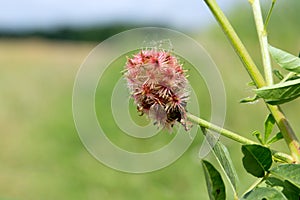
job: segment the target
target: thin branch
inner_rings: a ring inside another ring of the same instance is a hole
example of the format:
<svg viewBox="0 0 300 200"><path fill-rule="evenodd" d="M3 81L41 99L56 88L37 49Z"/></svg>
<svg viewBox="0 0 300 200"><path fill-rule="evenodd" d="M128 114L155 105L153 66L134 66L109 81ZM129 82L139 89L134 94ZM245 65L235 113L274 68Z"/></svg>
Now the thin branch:
<svg viewBox="0 0 300 200"><path fill-rule="evenodd" d="M265 82L263 77L257 67L247 50L238 36L230 23L227 18L217 4L215 0L204 0L207 5L210 9L220 26L232 45L237 54L244 65L248 73L255 84L258 88L265 86Z"/></svg>
<svg viewBox="0 0 300 200"><path fill-rule="evenodd" d="M272 0L272 3L267 15L265 22L265 28L266 30L271 16L271 15L276 2L276 0Z"/></svg>
<svg viewBox="0 0 300 200"><path fill-rule="evenodd" d="M259 144L255 142L242 136L239 134L234 132L220 127L205 120L195 116L189 113L187 113L187 116L188 120L197 124L201 127L218 133L225 137L233 140L242 144ZM273 150L270 151L272 151L272 155L278 160L283 161L281 162L292 163L293 161L293 159L288 155L284 153Z"/></svg>
<svg viewBox="0 0 300 200"><path fill-rule="evenodd" d="M268 42L267 33L264 25L261 11L260 2L259 0L253 0L249 1L252 7L255 22L258 36L260 45L262 58L265 75L266 83L268 85L272 85L273 83L273 74L272 70L271 61L268 48Z"/></svg>

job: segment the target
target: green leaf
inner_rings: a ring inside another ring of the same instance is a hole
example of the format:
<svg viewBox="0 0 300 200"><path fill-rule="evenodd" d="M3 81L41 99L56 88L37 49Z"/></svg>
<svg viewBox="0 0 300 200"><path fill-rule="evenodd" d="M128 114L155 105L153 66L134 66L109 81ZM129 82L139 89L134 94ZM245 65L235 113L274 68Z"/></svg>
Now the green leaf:
<svg viewBox="0 0 300 200"><path fill-rule="evenodd" d="M275 120L272 114L269 114L266 120L265 121L264 126L265 130L264 137L264 144L266 143L268 139L272 132L275 122Z"/></svg>
<svg viewBox="0 0 300 200"><path fill-rule="evenodd" d="M225 145L224 145L214 137L214 134L209 131L205 130L205 135L208 142L213 148L213 152L218 161L225 173L225 174L229 181L233 189L235 194L237 195L237 185L238 177L235 169L233 164L229 153Z"/></svg>
<svg viewBox="0 0 300 200"><path fill-rule="evenodd" d="M276 62L278 64L283 68L289 71L297 73L300 73L300 58L289 53L269 45L269 50L271 55Z"/></svg>
<svg viewBox="0 0 300 200"><path fill-rule="evenodd" d="M264 141L262 140L261 133L260 132L256 130L257 131L252 132L252 135L256 137L261 144L264 144Z"/></svg>
<svg viewBox="0 0 300 200"><path fill-rule="evenodd" d="M271 144L276 142L280 140L281 139L283 139L283 136L281 132L278 132L277 134L270 139L267 143L267 144Z"/></svg>
<svg viewBox="0 0 300 200"><path fill-rule="evenodd" d="M254 89L254 90L258 97L262 98L268 103L274 105L276 105L288 102L295 99L300 96L300 79L294 79L296 80L292 80L281 83L276 84L269 86L262 87L258 89Z"/></svg>
<svg viewBox="0 0 300 200"><path fill-rule="evenodd" d="M276 77L280 80L282 80L284 77L279 70L274 69L273 72Z"/></svg>
<svg viewBox="0 0 300 200"><path fill-rule="evenodd" d="M300 189L298 188L288 181L285 180L284 183L284 188L282 192L288 199L297 199L299 200L300 198Z"/></svg>
<svg viewBox="0 0 300 200"><path fill-rule="evenodd" d="M213 148L213 150L219 162L231 184L234 190L235 194L237 190L237 185L238 177L235 169L233 164L229 153L226 147L221 142L217 142Z"/></svg>
<svg viewBox="0 0 300 200"><path fill-rule="evenodd" d="M254 103L259 97L256 95L252 97L247 97L240 100L240 103Z"/></svg>
<svg viewBox="0 0 300 200"><path fill-rule="evenodd" d="M253 144L255 145L243 145L242 147L242 151L244 155L243 160L243 165L247 172L257 177L262 177L264 176L266 171L271 167L272 163L272 155L270 149L267 148L260 145Z"/></svg>
<svg viewBox="0 0 300 200"><path fill-rule="evenodd" d="M243 196L241 200L287 200L287 198L279 191L273 188L267 187L260 187L256 188L245 195Z"/></svg>
<svg viewBox="0 0 300 200"><path fill-rule="evenodd" d="M247 86L256 86L255 82L251 81L247 83Z"/></svg>
<svg viewBox="0 0 300 200"><path fill-rule="evenodd" d="M210 200L225 200L226 198L225 186L221 176L219 172L216 170L212 164L205 160L202 160L202 165L204 170L206 182Z"/></svg>
<svg viewBox="0 0 300 200"><path fill-rule="evenodd" d="M284 181L280 179L273 177L268 177L266 180L266 184L281 191L287 198L288 199L300 199L300 189L295 186L288 181L284 180Z"/></svg>
<svg viewBox="0 0 300 200"><path fill-rule="evenodd" d="M270 172L271 174L284 180L286 180L288 181L297 187L300 188L300 165L298 164L284 164L280 165L271 169Z"/></svg>

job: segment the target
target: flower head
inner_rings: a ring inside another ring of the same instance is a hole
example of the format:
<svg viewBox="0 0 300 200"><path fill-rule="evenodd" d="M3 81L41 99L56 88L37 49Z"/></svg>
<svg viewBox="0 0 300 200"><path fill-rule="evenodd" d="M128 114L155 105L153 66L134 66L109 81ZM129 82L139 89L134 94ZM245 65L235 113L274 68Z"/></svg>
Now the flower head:
<svg viewBox="0 0 300 200"><path fill-rule="evenodd" d="M185 127L186 131L188 129L186 121L186 106L189 94L188 95L187 84L188 82L185 75L185 72L176 57L165 51L152 49L153 50L143 50L136 54L132 58L128 58L125 68L125 77L127 81L128 87L134 100L137 105L137 109L143 114L147 115L154 120L154 123L169 129L174 125L176 121L181 123Z"/></svg>

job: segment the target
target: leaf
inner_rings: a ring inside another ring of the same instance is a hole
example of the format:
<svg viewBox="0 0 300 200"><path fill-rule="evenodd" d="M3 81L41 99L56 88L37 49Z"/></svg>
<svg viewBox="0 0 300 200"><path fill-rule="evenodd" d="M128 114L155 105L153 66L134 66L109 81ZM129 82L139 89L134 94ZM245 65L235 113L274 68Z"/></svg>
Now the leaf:
<svg viewBox="0 0 300 200"><path fill-rule="evenodd" d="M215 135L205 129L205 131L206 139L211 146L213 146L213 150L214 154L219 162L219 163L224 171L226 176L228 179L233 189L235 194L237 194L237 185L238 177L235 169L233 164L229 153L225 145L224 145L213 136Z"/></svg>
<svg viewBox="0 0 300 200"><path fill-rule="evenodd" d="M267 144L271 144L276 142L280 140L281 139L283 139L283 136L281 132L278 132L277 134L270 139L267 143Z"/></svg>
<svg viewBox="0 0 300 200"><path fill-rule="evenodd" d="M210 200L225 200L226 198L225 187L224 183L220 174L214 167L212 164L205 160L202 160L202 165L204 170L206 182Z"/></svg>
<svg viewBox="0 0 300 200"><path fill-rule="evenodd" d="M272 105L276 105L288 102L295 99L300 96L300 79L294 79L296 80L292 80L281 83L276 84L269 86L262 87L258 89L254 89L254 90L258 97L262 98L268 103Z"/></svg>
<svg viewBox="0 0 300 200"><path fill-rule="evenodd" d="M238 177L235 169L233 164L229 153L226 147L222 144L223 143L217 142L214 147L213 150L218 160L230 182L233 188L235 193L236 193L237 189L237 183Z"/></svg>
<svg viewBox="0 0 300 200"><path fill-rule="evenodd" d="M269 114L266 120L265 121L264 126L265 130L264 137L264 144L266 143L268 139L272 132L275 122L275 120L272 114Z"/></svg>
<svg viewBox="0 0 300 200"><path fill-rule="evenodd" d="M288 199L300 199L300 189L298 188L288 181L285 180L284 183L284 188L282 192Z"/></svg>
<svg viewBox="0 0 300 200"><path fill-rule="evenodd" d="M256 95L252 97L247 97L240 100L240 103L255 103L255 102L259 97Z"/></svg>
<svg viewBox="0 0 300 200"><path fill-rule="evenodd" d="M236 193L237 189L237 185L238 177L235 169L233 164L229 153L226 147L222 143L218 142L217 142L214 147L213 150L218 160L230 182L233 188L235 193Z"/></svg>
<svg viewBox="0 0 300 200"><path fill-rule="evenodd" d="M247 83L247 86L256 86L255 82L251 81Z"/></svg>
<svg viewBox="0 0 300 200"><path fill-rule="evenodd" d="M269 51L271 55L276 62L278 64L283 68L289 71L297 73L300 73L300 58L289 53L269 45Z"/></svg>
<svg viewBox="0 0 300 200"><path fill-rule="evenodd" d="M280 165L271 169L270 172L271 174L284 180L286 180L288 181L297 187L300 188L300 165L298 164L284 164Z"/></svg>
<svg viewBox="0 0 300 200"><path fill-rule="evenodd" d="M243 160L242 158L244 169L245 167L246 171L254 176L258 177L262 177L264 176L266 171L271 167L272 163L272 155L270 149L267 148L260 145L252 144L254 145L243 145L242 147L242 151L244 155Z"/></svg>
<svg viewBox="0 0 300 200"><path fill-rule="evenodd" d="M257 131L252 132L252 135L256 137L261 144L264 144L264 141L262 140L261 133L260 132L256 130Z"/></svg>
<svg viewBox="0 0 300 200"><path fill-rule="evenodd" d="M273 72L276 77L280 80L282 80L284 77L279 70L274 69Z"/></svg>
<svg viewBox="0 0 300 200"><path fill-rule="evenodd" d="M288 181L285 180L284 182L283 180L273 177L268 177L266 180L266 184L281 191L287 198L288 199L300 199L300 189L295 186Z"/></svg>
<svg viewBox="0 0 300 200"><path fill-rule="evenodd" d="M269 178L268 176L265 182L267 186L270 186L275 188L279 190L282 190L284 186L284 181L283 181L280 179L273 177L269 176Z"/></svg>
<svg viewBox="0 0 300 200"><path fill-rule="evenodd" d="M260 187L256 188L245 195L243 196L241 200L287 200L287 198L279 191L273 188L267 187Z"/></svg>

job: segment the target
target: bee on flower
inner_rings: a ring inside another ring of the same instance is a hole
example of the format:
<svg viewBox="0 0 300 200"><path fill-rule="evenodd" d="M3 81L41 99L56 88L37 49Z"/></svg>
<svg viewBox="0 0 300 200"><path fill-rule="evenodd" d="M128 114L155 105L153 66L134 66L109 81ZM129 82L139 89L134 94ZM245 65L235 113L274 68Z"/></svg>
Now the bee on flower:
<svg viewBox="0 0 300 200"><path fill-rule="evenodd" d="M188 83L185 73L177 58L170 53L162 50L152 49L148 50L143 50L136 54L132 58L128 58L125 67L125 73L124 75L127 81L127 85L134 101L137 106L137 110L141 113L141 115L145 114L155 122L153 123L170 130L176 122L181 123L187 131L189 128L186 115L186 107L189 94L187 87Z"/></svg>

